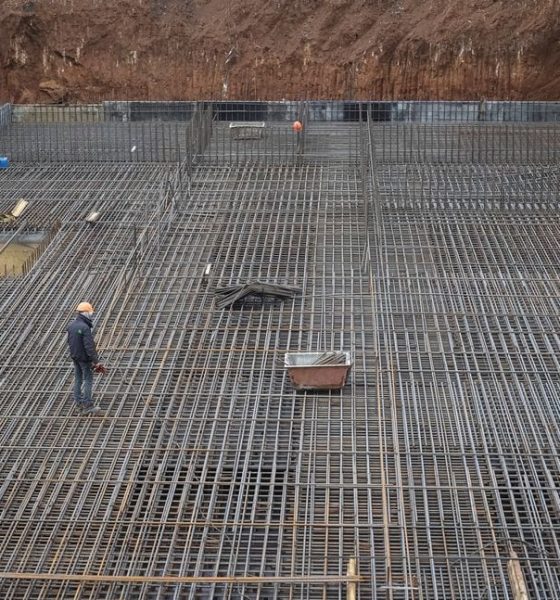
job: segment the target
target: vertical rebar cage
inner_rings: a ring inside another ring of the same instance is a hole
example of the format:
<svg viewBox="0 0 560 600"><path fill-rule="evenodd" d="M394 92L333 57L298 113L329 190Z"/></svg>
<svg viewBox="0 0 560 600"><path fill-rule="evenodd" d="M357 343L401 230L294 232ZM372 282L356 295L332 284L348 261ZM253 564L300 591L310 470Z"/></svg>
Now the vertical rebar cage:
<svg viewBox="0 0 560 600"><path fill-rule="evenodd" d="M558 504L560 479L559 378L559 105L554 103L400 103L396 102L158 103L109 102L79 107L0 107L0 153L10 157L10 167L0 171L0 214L7 214L22 197L28 204L23 214L0 225L0 231L44 229L53 233L20 277L0 277L0 596L9 598L124 597L167 598L377 598L382 599L513 598L521 589L531 598L554 598L560 594ZM96 306L95 335L109 374L96 380L94 394L104 415L82 418L72 408L72 371L65 345L65 328L77 303L86 299ZM286 352L350 352L353 364L344 388L333 391L294 391L282 363ZM296 286L302 292L286 301L260 299L218 310L213 290L254 281ZM299 134L290 127L296 118L304 124Z"/></svg>

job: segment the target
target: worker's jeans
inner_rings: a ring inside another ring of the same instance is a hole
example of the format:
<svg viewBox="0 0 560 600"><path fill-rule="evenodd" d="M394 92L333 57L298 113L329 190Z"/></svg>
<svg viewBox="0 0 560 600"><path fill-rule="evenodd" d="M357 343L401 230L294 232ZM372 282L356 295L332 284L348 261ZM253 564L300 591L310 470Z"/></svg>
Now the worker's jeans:
<svg viewBox="0 0 560 600"><path fill-rule="evenodd" d="M74 396L74 400L77 404L84 405L92 405L92 399L93 372L91 363L73 360L75 372Z"/></svg>

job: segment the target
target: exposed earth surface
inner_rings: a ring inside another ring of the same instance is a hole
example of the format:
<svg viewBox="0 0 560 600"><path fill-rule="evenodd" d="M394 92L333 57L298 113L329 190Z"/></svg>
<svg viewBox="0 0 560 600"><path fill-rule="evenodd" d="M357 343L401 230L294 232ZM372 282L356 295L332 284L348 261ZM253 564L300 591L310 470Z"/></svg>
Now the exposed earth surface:
<svg viewBox="0 0 560 600"><path fill-rule="evenodd" d="M205 99L464 99L559 100L560 96L560 2L553 0L201 0L0 0L0 102L85 102L105 99L188 100Z"/></svg>

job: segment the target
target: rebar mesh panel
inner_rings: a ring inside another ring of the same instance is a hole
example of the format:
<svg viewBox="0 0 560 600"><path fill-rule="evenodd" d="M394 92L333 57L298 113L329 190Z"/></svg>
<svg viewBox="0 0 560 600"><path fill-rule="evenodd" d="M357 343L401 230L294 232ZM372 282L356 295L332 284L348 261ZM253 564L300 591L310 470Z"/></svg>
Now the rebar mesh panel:
<svg viewBox="0 0 560 600"><path fill-rule="evenodd" d="M311 409L332 396L306 399L293 393L280 360L287 349L341 348L367 344L367 336L352 329L355 314L372 323L367 281L351 265L358 265L365 246L357 170L340 166L199 168L192 182L192 199L178 205L174 220L132 271L133 237L123 221L141 227L142 214L157 212L157 192L151 203L148 182L142 186L143 197L103 180L113 190L105 201L120 210L118 224L92 227L78 220L89 190L71 204L62 200L42 205L42 214L67 208L58 239L50 245L53 260L66 249L65 274L50 291L48 327L39 310L35 321L53 341L49 362L36 366L45 349L32 337L21 339L4 360L6 476L4 486L6 536L5 571L41 572L52 558L88 572L212 576L299 577L340 575L344 559L323 562L332 538L324 536L325 502L319 493L316 505L309 503L309 491L321 477L322 462L315 464L314 449L299 450ZM70 378L62 336L48 332L62 330L73 305L65 298L80 297L88 291L102 316L98 332L105 357L113 367L107 378L97 383L97 396L110 413L101 423L79 421L70 411ZM213 288L253 278L299 285L303 293L292 301L217 311L213 299ZM255 589L259 597L267 597L271 585L214 585L205 590L189 587L191 597L232 597ZM18 337L17 304L5 303L5 340ZM27 289L47 276L60 277L47 251ZM58 192L85 170L59 168ZM362 365L356 365L353 385L345 391L347 399L356 385L364 386L366 375ZM333 526L358 506L348 498ZM308 588L321 594L328 588L342 593L344 585L313 585ZM14 598L30 588L6 583ZM42 181L52 187L52 180L38 177L32 190L39 195ZM33 438L35 450L32 467L27 443ZM214 264L209 279L202 277L206 264ZM148 167L129 172L133 179L147 172ZM35 171L42 175L54 172L46 167ZM60 305L67 306L65 315L57 314ZM25 286L17 291L25 302Z"/></svg>
<svg viewBox="0 0 560 600"><path fill-rule="evenodd" d="M391 488L387 491L386 514L406 541L401 542L421 598L510 598L513 592L507 566L513 550L517 553L529 594L543 599L557 594L559 576L557 511L558 462L554 459L560 438L556 425L558 410L558 279L558 206L554 191L558 168L545 157L542 164L532 164L552 134L529 128L511 129L501 127L495 140L498 158L456 166L454 153L433 154L433 148L444 149L452 128L422 127L421 142L397 156L393 153L403 140L400 128L385 128L391 140L379 143L379 125L371 128L374 158L371 230L374 247L380 366L378 385L382 393L379 408L389 421L384 435ZM454 150L460 135L476 136L480 129L461 126L452 141ZM512 145L525 135L525 142L515 154ZM423 153L419 147L430 140L438 141ZM411 140L420 131L408 130ZM485 144L489 137L473 138ZM395 159L403 164L385 165ZM447 164L433 165L434 158Z"/></svg>
<svg viewBox="0 0 560 600"><path fill-rule="evenodd" d="M263 128L256 130L256 135L239 138L235 129L231 130L229 122L214 122L212 138L210 143L200 160L204 164L255 165L266 164L313 164L327 161L331 163L335 161L357 163L359 158L360 126L352 124L331 123L327 125L322 123L308 122L301 133L294 132L290 123L265 122Z"/></svg>
<svg viewBox="0 0 560 600"><path fill-rule="evenodd" d="M399 164L448 163L489 165L515 163L527 164L538 163L550 165L559 163L560 157L560 124L556 123L535 124L531 123L483 123L479 124L453 123L403 123L375 124L372 129L372 138L376 159L380 163Z"/></svg>
<svg viewBox="0 0 560 600"><path fill-rule="evenodd" d="M559 594L558 501L560 436L558 382L559 216L554 195L558 177L552 144L543 152L541 142L557 132L539 125L496 129L497 158L462 159L463 138L485 147L488 130L477 125L448 128L449 151L423 143L442 135L442 126L422 127L422 142L401 153L401 127L355 125L309 128L304 145L294 154L293 131L281 129L273 144L266 136L251 152L219 146L227 132L220 122L202 160L181 183L174 168L164 164L23 165L0 173L0 211L8 210L20 195L30 200L29 223L60 221L60 229L33 268L20 281L0 281L0 461L0 594L7 597L134 596L150 598L345 598L348 558L357 557L359 598L418 600L422 598L512 598L508 561L516 551L530 597L551 599ZM110 373L96 381L95 394L107 414L102 418L78 419L71 402L72 377L63 332L78 300L90 299L98 310L96 337ZM340 391L295 393L281 363L287 351L349 350L354 362L347 386ZM302 294L284 302L254 302L221 311L215 305L214 288L255 279L298 286ZM93 227L82 220L90 207L100 207L103 218ZM356 145L368 159L372 159L361 169L353 158ZM512 151L508 131L528 148Z"/></svg>
<svg viewBox="0 0 560 600"><path fill-rule="evenodd" d="M188 123L164 123L156 121L116 123L110 122L86 123L12 123L2 135L2 146L13 162L58 162L62 163L83 162L167 162L180 161L186 157L191 135Z"/></svg>
<svg viewBox="0 0 560 600"><path fill-rule="evenodd" d="M558 208L558 190L560 175L560 169L557 164L543 165L537 164L478 165L464 164L429 165L413 163L411 164L385 165L379 166L378 171L380 201L388 208L410 211L445 211L455 214L461 212L494 212L501 213L510 211L514 214L554 211ZM489 217L485 213L484 220Z"/></svg>

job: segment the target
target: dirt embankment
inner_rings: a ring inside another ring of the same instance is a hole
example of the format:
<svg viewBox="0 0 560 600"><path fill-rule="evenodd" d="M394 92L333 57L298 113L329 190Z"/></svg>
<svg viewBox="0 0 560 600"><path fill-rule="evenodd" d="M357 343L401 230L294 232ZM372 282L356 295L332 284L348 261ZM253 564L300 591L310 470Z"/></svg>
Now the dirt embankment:
<svg viewBox="0 0 560 600"><path fill-rule="evenodd" d="M395 99L560 99L560 2L551 0L211 0L0 0L0 101L29 102L95 101L104 98L135 99Z"/></svg>

